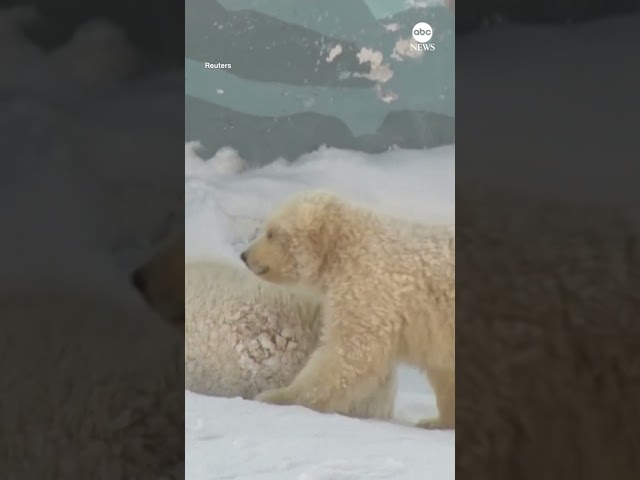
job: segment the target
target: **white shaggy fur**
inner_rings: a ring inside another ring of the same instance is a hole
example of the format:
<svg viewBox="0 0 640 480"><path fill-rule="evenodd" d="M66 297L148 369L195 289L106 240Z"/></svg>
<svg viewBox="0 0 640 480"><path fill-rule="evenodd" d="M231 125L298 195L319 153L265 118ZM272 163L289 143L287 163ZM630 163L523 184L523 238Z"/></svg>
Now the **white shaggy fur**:
<svg viewBox="0 0 640 480"><path fill-rule="evenodd" d="M302 368L318 343L321 325L322 307L320 299L310 293L296 289L287 289L263 282L247 271L229 264L211 261L189 262L185 268L185 374L186 388L194 392L218 396L252 398L260 392L288 385ZM395 372L390 372L381 386L372 396L355 405L347 414L360 417L388 418L392 415L395 393Z"/></svg>
<svg viewBox="0 0 640 480"><path fill-rule="evenodd" d="M422 421L418 425L425 428L455 428L455 240L453 227L420 225L382 216L372 210L351 204L331 192L309 191L292 196L266 220L263 233L241 256L249 268L262 279L278 284L302 285L323 296L325 307L321 342L304 368L288 386L259 394L257 400L282 405L297 404L325 412L340 412L346 410L379 386L399 360L414 365L425 373L436 395L439 417Z"/></svg>

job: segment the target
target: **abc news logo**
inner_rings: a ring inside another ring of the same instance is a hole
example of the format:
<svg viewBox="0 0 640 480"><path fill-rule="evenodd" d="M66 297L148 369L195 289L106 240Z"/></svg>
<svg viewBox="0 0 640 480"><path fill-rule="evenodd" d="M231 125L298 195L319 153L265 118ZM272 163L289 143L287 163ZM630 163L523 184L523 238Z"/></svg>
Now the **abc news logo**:
<svg viewBox="0 0 640 480"><path fill-rule="evenodd" d="M412 35L417 44L411 44L410 46L411 50L420 51L435 51L435 43L429 43L433 35L433 29L428 23L424 22L420 22L415 25L412 29Z"/></svg>

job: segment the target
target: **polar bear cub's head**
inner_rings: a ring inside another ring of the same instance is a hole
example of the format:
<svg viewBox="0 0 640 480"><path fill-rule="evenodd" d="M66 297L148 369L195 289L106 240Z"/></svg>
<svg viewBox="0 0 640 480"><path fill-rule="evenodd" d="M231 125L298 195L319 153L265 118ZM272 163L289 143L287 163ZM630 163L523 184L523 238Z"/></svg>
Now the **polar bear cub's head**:
<svg viewBox="0 0 640 480"><path fill-rule="evenodd" d="M250 270L263 279L274 283L285 284L300 284L311 287L317 287L324 269L328 262L328 255L334 251L344 222L344 213L346 206L338 196L332 193L320 191L307 191L296 194L283 203L266 221L259 237L241 254L241 258Z"/></svg>

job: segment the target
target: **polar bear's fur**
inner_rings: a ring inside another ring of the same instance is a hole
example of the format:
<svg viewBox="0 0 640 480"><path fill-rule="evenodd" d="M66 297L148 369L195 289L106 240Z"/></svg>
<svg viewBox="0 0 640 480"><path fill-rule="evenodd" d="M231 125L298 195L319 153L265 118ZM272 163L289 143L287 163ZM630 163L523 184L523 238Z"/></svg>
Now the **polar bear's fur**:
<svg viewBox="0 0 640 480"><path fill-rule="evenodd" d="M258 395L259 400L277 404L298 404L321 411L342 413L381 385L398 360L423 369L436 395L439 418L425 420L419 424L425 428L455 428L455 241L453 228L418 225L384 217L370 210L349 204L332 193L308 192L293 196L267 220L263 234L240 256L250 269L265 280L281 284L295 284L309 288L324 296L326 303L321 344L291 385Z"/></svg>
<svg viewBox="0 0 640 480"><path fill-rule="evenodd" d="M260 280L239 266L212 260L189 261L185 267L185 376L186 388L197 393L228 397L252 398L260 392L289 384L302 368L319 341L322 312L322 301L315 295L299 289L282 288ZM393 412L395 392L395 372L390 371L368 398L363 398L342 413L359 417L389 418Z"/></svg>

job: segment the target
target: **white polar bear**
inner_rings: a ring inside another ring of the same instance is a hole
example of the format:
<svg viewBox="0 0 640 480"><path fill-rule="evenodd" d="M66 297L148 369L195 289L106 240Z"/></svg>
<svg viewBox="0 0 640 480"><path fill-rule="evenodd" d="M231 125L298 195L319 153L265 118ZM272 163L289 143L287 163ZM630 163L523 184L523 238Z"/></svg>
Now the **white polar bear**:
<svg viewBox="0 0 640 480"><path fill-rule="evenodd" d="M423 225L381 215L377 212L349 202L331 192L307 191L292 196L266 220L262 234L241 254L241 258L255 275L274 284L303 286L322 296L325 305L322 340L305 367L288 386L259 394L258 400L281 405L298 404L323 412L343 412L378 388L398 362L405 362L423 370L436 394L439 416L421 421L419 427L434 429L455 429L455 239L453 225Z"/></svg>

